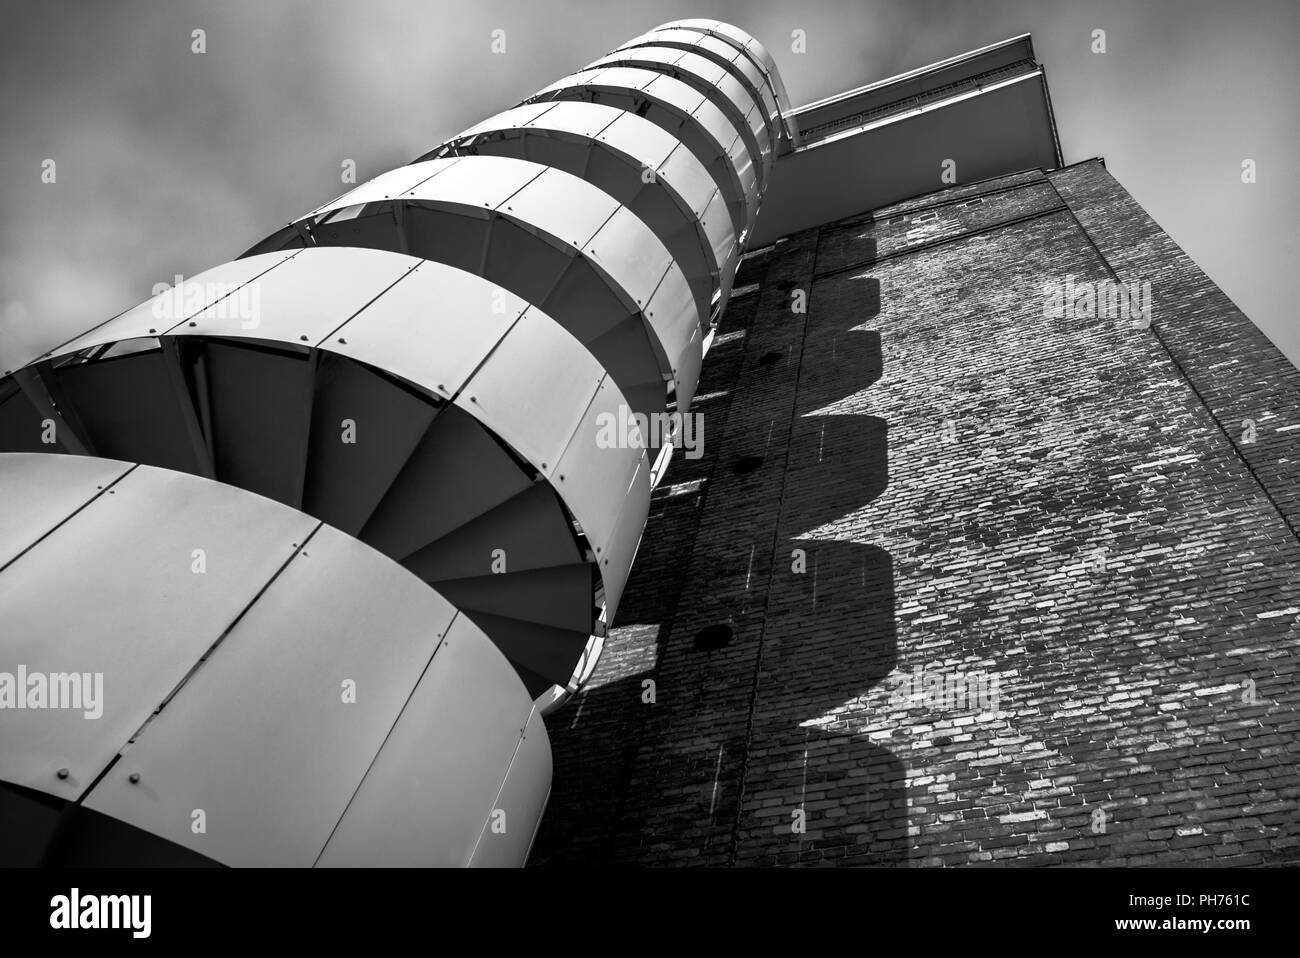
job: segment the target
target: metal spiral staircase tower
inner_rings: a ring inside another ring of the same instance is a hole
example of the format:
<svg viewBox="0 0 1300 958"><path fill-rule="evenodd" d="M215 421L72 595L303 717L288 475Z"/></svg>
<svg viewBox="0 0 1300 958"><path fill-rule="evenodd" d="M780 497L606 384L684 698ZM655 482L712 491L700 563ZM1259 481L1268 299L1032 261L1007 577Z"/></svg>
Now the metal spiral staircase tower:
<svg viewBox="0 0 1300 958"><path fill-rule="evenodd" d="M30 833L31 856L47 863L177 863L243 865L492 865L524 862L549 795L552 760L541 715L588 675L626 583L657 482L672 448L610 448L598 441L602 421L688 413L711 330L725 304L775 160L797 137L774 61L751 36L714 20L665 24L399 169L389 171L287 225L241 256L107 321L0 379L0 669L103 675L103 716L36 708L0 712L0 801Z"/></svg>

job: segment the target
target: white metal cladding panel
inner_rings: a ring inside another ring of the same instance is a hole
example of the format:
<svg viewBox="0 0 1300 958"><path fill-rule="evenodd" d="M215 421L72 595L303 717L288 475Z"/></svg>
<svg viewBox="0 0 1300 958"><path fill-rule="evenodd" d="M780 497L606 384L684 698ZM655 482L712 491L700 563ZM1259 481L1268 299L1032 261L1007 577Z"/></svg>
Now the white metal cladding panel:
<svg viewBox="0 0 1300 958"><path fill-rule="evenodd" d="M754 182L745 182L744 168L752 165L743 139L727 116L706 97L682 82L671 77L656 74L654 81L647 85L645 92L696 120L720 153L728 159L746 191L753 192Z"/></svg>
<svg viewBox="0 0 1300 958"><path fill-rule="evenodd" d="M726 199L713 179L692 152L685 145L679 144L657 170L658 183L676 198L690 229L696 233L701 254L709 272L716 273L735 244L735 234L730 214L727 209Z"/></svg>
<svg viewBox="0 0 1300 958"><path fill-rule="evenodd" d="M725 213L725 200L712 177L695 156L685 145L679 144L659 167L658 175L684 199L693 218L699 220L702 227L707 227L706 219L710 205L718 198L722 198L722 209L727 220L725 230L734 237L729 218Z"/></svg>
<svg viewBox="0 0 1300 958"><path fill-rule="evenodd" d="M469 864L484 825L495 807L505 775L534 706L516 672L492 642L462 614L457 617L327 844L317 864L323 867L373 866L396 867L463 866ZM549 789L551 764L539 763L528 772Z"/></svg>
<svg viewBox="0 0 1300 958"><path fill-rule="evenodd" d="M544 166L515 158L480 155L452 159L427 161L429 165L445 165L439 176L426 180L403 197L415 202L465 211L467 207L480 210L484 218L548 169Z"/></svg>
<svg viewBox="0 0 1300 958"><path fill-rule="evenodd" d="M724 67L704 57L680 50L650 45L610 55L626 61L629 67L649 70L680 79L679 72L695 77L694 81L683 79L684 83L705 96L724 113L735 133L742 136L751 155L751 161L762 165L765 170L770 165L771 155L770 144L760 102Z"/></svg>
<svg viewBox="0 0 1300 958"><path fill-rule="evenodd" d="M699 221L707 236L718 271L723 272L729 267L734 269L739 257L739 252L730 216L726 208L725 198L715 190L711 196L709 205L699 217Z"/></svg>
<svg viewBox="0 0 1300 958"><path fill-rule="evenodd" d="M496 131L521 128L535 121L555 108L556 104L551 102L540 102L521 105L499 113L457 134L450 142L455 142L482 134Z"/></svg>
<svg viewBox="0 0 1300 958"><path fill-rule="evenodd" d="M418 162L390 170L363 183L298 219L312 219L326 212L363 204L393 199L407 192L426 180L444 171L445 164L436 166L429 162Z"/></svg>
<svg viewBox="0 0 1300 958"><path fill-rule="evenodd" d="M625 44L588 65L585 69L593 69L601 66L608 67L625 64L631 61L640 59L640 49L633 49L630 44ZM659 60L667 65L671 65L675 60L688 52L680 49L662 48Z"/></svg>
<svg viewBox="0 0 1300 958"><path fill-rule="evenodd" d="M577 95L589 88L596 91L612 89L627 96L646 96L673 116L688 123L690 132L683 135L704 158L715 157L725 170L718 173L732 195L728 199L745 207L747 220L741 227L750 226L757 212L757 197L754 193L755 182L751 163L743 141L730 122L708 99L679 80L652 71L629 68L615 68L604 72L584 85L560 83L555 92L564 95ZM645 89L637 94L635 84L643 84ZM607 84L606 77L614 78Z"/></svg>
<svg viewBox="0 0 1300 958"><path fill-rule="evenodd" d="M5 747L0 753L0 778L71 800L81 794L282 566L318 520L236 488L187 475L140 466L0 573L0 661L24 664L29 673L103 673L103 715L88 721L80 709L5 712ZM201 549L205 572L195 573L195 550ZM23 509L42 509L40 498L22 503ZM59 768L68 768L67 778L57 778Z"/></svg>
<svg viewBox="0 0 1300 958"><path fill-rule="evenodd" d="M757 183L752 158L742 136L734 133L734 127L720 110L710 101L706 99L698 108L695 115L725 147L726 152L752 205L757 203ZM728 133L734 134L729 138L725 138Z"/></svg>
<svg viewBox="0 0 1300 958"><path fill-rule="evenodd" d="M670 133L646 119L625 111L617 111L618 115L601 133L600 140L616 152L629 158L638 168L638 173L647 168L656 170L656 175L663 173L666 162L685 179L690 175L687 169L694 169L702 180L694 182L688 179L679 186L675 179L669 182L682 195L693 186L713 188L712 178L687 149ZM673 162L674 157L686 153L694 163L692 167ZM577 107L582 105L574 103L569 105Z"/></svg>
<svg viewBox="0 0 1300 958"><path fill-rule="evenodd" d="M768 75L774 79L777 71L775 62L762 43L746 32L727 23L719 21L713 25L712 31L738 45L743 46L747 53L759 64L764 68Z"/></svg>
<svg viewBox="0 0 1300 958"><path fill-rule="evenodd" d="M574 247L582 248L620 207L617 200L576 176L554 168L542 167L543 172L499 207L498 212L509 217L531 231L546 234ZM535 165L522 160L494 158L496 161L539 168ZM467 158L466 163L484 158Z"/></svg>
<svg viewBox="0 0 1300 958"><path fill-rule="evenodd" d="M294 258L301 250L260 254L222 264L187 279L178 287L150 299L102 325L85 333L56 350L55 355L67 355L93 346L162 334L213 305L232 297L236 303L251 295L247 285Z"/></svg>
<svg viewBox="0 0 1300 958"><path fill-rule="evenodd" d="M635 93L643 90L658 74L641 69L614 66L575 74L568 78L570 82L557 85L557 89L569 89L585 87L596 89L609 89L629 91Z"/></svg>
<svg viewBox="0 0 1300 958"><path fill-rule="evenodd" d="M529 309L466 384L456 404L475 416L550 478L605 373L596 361L570 334L543 313Z"/></svg>
<svg viewBox="0 0 1300 958"><path fill-rule="evenodd" d="M700 149L723 159L729 167L728 176L738 194L734 199L744 202L749 209L751 222L757 207L756 185L751 172L747 181L744 170L751 165L746 147L740 135L722 111L711 103L708 98L680 80L648 70L625 68L617 72L628 74L639 74L646 78L642 92L679 117L693 120Z"/></svg>
<svg viewBox="0 0 1300 958"><path fill-rule="evenodd" d="M767 108L775 122L785 124L780 110L788 110L790 104L781 75L774 61L761 44L732 27L738 39L733 39L724 31L707 25L708 21L675 21L650 31L646 36L658 36L668 34L675 38L681 34L694 34L701 38L697 44L704 49L718 49L711 44L720 44L720 56L735 56L737 64L749 64L745 75L751 75L750 70L760 75L759 90L768 101ZM718 27L724 27L726 23L719 23Z"/></svg>
<svg viewBox="0 0 1300 958"><path fill-rule="evenodd" d="M232 866L310 867L315 862L455 616L454 607L401 566L339 531L323 525L86 799L85 805ZM194 834L190 823L193 809L205 811L206 833ZM355 701L344 701L344 683L354 683Z"/></svg>
<svg viewBox="0 0 1300 958"><path fill-rule="evenodd" d="M754 140L758 147L765 167L769 168L773 160L772 142L763 116L761 104L753 101L751 96L742 84L732 76L727 75L720 84L720 88L727 90L729 99L735 102L743 102L747 107L744 116Z"/></svg>
<svg viewBox="0 0 1300 958"><path fill-rule="evenodd" d="M423 261L411 272L347 323L321 347L384 370L445 398L454 395L524 310L529 308L527 302L477 275L433 261Z"/></svg>
<svg viewBox="0 0 1300 958"><path fill-rule="evenodd" d="M129 464L96 458L36 453L2 453L0 457L0 501L5 505L0 510L0 568L5 565L131 469ZM0 592L5 591L5 581L0 577Z"/></svg>
<svg viewBox="0 0 1300 958"><path fill-rule="evenodd" d="M729 154L733 165L737 171L745 204L747 223L751 230L756 219L760 200L755 171L741 140L738 136L731 146Z"/></svg>
<svg viewBox="0 0 1300 958"><path fill-rule="evenodd" d="M707 66L715 69L718 73L709 81L720 90L736 116L744 118L748 128L760 150L766 152L769 147L769 138L763 116L762 102L754 96L744 84L725 68L717 65L703 56L688 54L681 64L681 68L691 67L692 72L702 72Z"/></svg>
<svg viewBox="0 0 1300 958"><path fill-rule="evenodd" d="M534 125L540 129L553 129L591 140L596 148L605 148L640 169L646 166L655 167L677 146L678 141L668 133L647 120L611 106L577 101L561 101L556 103L554 109Z"/></svg>
<svg viewBox="0 0 1300 958"><path fill-rule="evenodd" d="M685 81L695 89L701 89L699 84L721 88L726 84L732 85L724 91L732 102L731 106L739 116L744 116L755 103L754 99L729 72L724 66L698 54L671 47L648 44L617 51L608 58L624 61L629 65L674 75L676 71L686 72L697 78L698 84Z"/></svg>
<svg viewBox="0 0 1300 958"><path fill-rule="evenodd" d="M579 137L595 140L613 123L628 114L612 106L595 103L567 101L550 101L543 105L549 107L548 111L527 125L541 129L563 131Z"/></svg>
<svg viewBox="0 0 1300 958"><path fill-rule="evenodd" d="M650 465L648 456L642 463L628 490L607 554L599 557L599 565L605 587L607 621L613 621L619 605L627 576L618 577L612 570L631 569L649 510L651 490L650 477ZM611 569L609 578L605 580L604 573Z"/></svg>
<svg viewBox="0 0 1300 958"><path fill-rule="evenodd" d="M724 70L715 85L723 101L722 109L742 137L750 154L751 161L764 171L764 181L773 161L773 150L761 107L741 83ZM711 102L718 106L718 98L711 98ZM704 60L700 56L692 60Z"/></svg>
<svg viewBox="0 0 1300 958"><path fill-rule="evenodd" d="M704 332L699 326L693 332L691 342L679 358L676 378L677 382L676 397L677 409L683 413L689 411L698 385L703 356L703 344Z"/></svg>
<svg viewBox="0 0 1300 958"><path fill-rule="evenodd" d="M675 358L694 331L708 324L710 316L700 314L685 278L676 264L672 264L659 287L655 291L648 309L649 321L658 332L661 341L669 352L670 359Z"/></svg>
<svg viewBox="0 0 1300 958"><path fill-rule="evenodd" d="M647 169L658 169L662 161L676 157L688 158L675 163L673 184L664 176L665 200L681 210L678 215L695 226L690 202L679 195L678 190L706 184L709 191L717 191L712 179L690 152L668 133L651 122L620 110L595 104L562 101L536 122L512 135L554 136L584 145L583 149L549 158L547 162L556 170L578 176L608 193L621 202L632 202L644 189L643 171ZM522 213L544 183L554 182L541 177L511 200L501 212L513 217ZM608 175L602 179L593 169L592 162L608 156L610 164L599 167ZM694 199L701 209L709 202L708 192ZM559 219L548 207L541 211L551 222ZM593 158L591 150L603 151ZM678 173L683 182L677 185Z"/></svg>
<svg viewBox="0 0 1300 958"><path fill-rule="evenodd" d="M607 72L604 67L599 69L585 70L566 76L544 87L527 99L525 103L546 99L558 93L572 88L585 86L591 83L601 74Z"/></svg>
<svg viewBox="0 0 1300 958"><path fill-rule="evenodd" d="M712 177L690 150L669 133L653 123L633 114L619 111L619 118L609 125L601 135L601 140L619 155L627 157L634 179L633 184L642 194L657 185L663 188L667 198L679 211L688 228L708 237L707 244L701 243L701 250L710 270L716 270L718 264L714 261L710 226L698 221L714 199L721 195ZM724 201L720 207L722 222L712 224L712 233L720 229L734 238ZM655 169L656 182L647 187L642 178L642 171L648 168ZM581 108L581 104L569 104Z"/></svg>
<svg viewBox="0 0 1300 958"><path fill-rule="evenodd" d="M788 106L788 98L774 60L762 44L748 34L725 22L699 19L675 21L664 25L651 32L656 32L667 27L677 27L717 36L745 54L764 74L778 102Z"/></svg>
<svg viewBox="0 0 1300 958"><path fill-rule="evenodd" d="M642 184L638 195L629 198L628 211L634 213L656 236L664 245L685 276L697 298L699 310L707 316L709 298L713 292L713 281L716 270L711 247L699 222L685 208L685 203L675 198L675 190L664 181L649 185Z"/></svg>
<svg viewBox="0 0 1300 958"><path fill-rule="evenodd" d="M672 262L671 254L654 233L628 207L616 206L607 220L583 247L583 252L623 290L638 310L646 309L653 294Z"/></svg>
<svg viewBox="0 0 1300 958"><path fill-rule="evenodd" d="M620 533L619 518L628 494L639 474L648 472L647 452L643 450L650 437L631 438L637 431L632 412L613 381L607 378L593 398L560 461L553 485L574 514L595 549L602 578L613 575L621 582L627 578L628 567L604 565L598 561L606 556L625 552L613 541ZM640 526L635 526L635 534L639 536ZM641 515L642 526L647 516Z"/></svg>
<svg viewBox="0 0 1300 958"><path fill-rule="evenodd" d="M774 69L774 63L763 47L747 33L723 21L704 18L689 18L670 22L659 26L656 30L672 27L701 32L722 38L738 49L745 51L760 65L769 71Z"/></svg>
<svg viewBox="0 0 1300 958"><path fill-rule="evenodd" d="M611 71L636 79L644 95L652 97L685 116L691 116L702 102L707 102L707 97L686 83L675 78L648 69L627 67ZM720 143L729 143L736 133L724 119L719 129L726 128L725 139L723 134L714 134Z"/></svg>
<svg viewBox="0 0 1300 958"><path fill-rule="evenodd" d="M718 60L731 64L732 69L744 78L745 85L760 96L765 113L771 118L774 125L779 122L780 110L772 90L763 71L743 52L727 43L710 35L681 30L670 30L660 34L666 41L691 42L690 38L694 36L694 45L701 55L711 55Z"/></svg>
<svg viewBox="0 0 1300 958"><path fill-rule="evenodd" d="M422 262L415 257L384 250L341 246L308 248L282 266L253 282L256 296L236 309L222 309L220 304L197 315L177 332L193 335L215 335L315 345ZM245 316L242 306L252 307L254 316Z"/></svg>
<svg viewBox="0 0 1300 958"><path fill-rule="evenodd" d="M638 282L635 291L662 368L676 370L678 357L689 340L692 331L708 320L708 316L699 312L694 296L684 274L653 235L633 243L616 244L605 240L603 231L593 242L591 254L593 261L602 262L601 255L607 257L603 265L614 275L625 276L634 275L637 270L650 285L644 286ZM624 209L621 221L635 220L640 230L646 229L634 215ZM631 259L627 262L608 263L610 258L627 255ZM664 270L656 284L652 275L662 266ZM610 226L617 228L627 224L611 222Z"/></svg>
<svg viewBox="0 0 1300 958"><path fill-rule="evenodd" d="M552 765L552 754L541 711L534 708L491 815L486 822L470 863L471 867L516 867L527 859L549 797Z"/></svg>

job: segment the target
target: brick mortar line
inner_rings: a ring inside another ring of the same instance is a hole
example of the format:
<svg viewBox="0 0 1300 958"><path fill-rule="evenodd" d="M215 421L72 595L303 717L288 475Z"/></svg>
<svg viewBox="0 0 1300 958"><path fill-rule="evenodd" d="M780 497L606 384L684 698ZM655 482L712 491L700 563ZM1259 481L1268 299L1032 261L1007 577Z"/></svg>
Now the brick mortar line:
<svg viewBox="0 0 1300 958"><path fill-rule="evenodd" d="M1159 330L1153 319L1149 327L1155 338L1201 406L1226 440L1236 456L1255 482L1296 542L1300 545L1300 530L1293 525L1265 483L1232 437L1231 433L1202 394ZM1049 176L1048 181L1072 219L1116 284L1121 282L1118 273L1100 249L1069 203L1064 200L1056 186Z"/></svg>
<svg viewBox="0 0 1300 958"><path fill-rule="evenodd" d="M982 199L1037 186L1047 181L1047 175L1040 167L1006 175L1015 176L1036 171L1041 175L1038 179L992 188L983 192L967 194L963 196L936 200L928 204L914 207L907 210L881 216L874 215L874 211L868 211L850 222L838 222L825 225L824 231L832 233L854 229L868 223L886 222L898 216L911 217L947 207L965 204L977 199ZM995 177L990 179L971 183L953 185L940 192L965 186L977 186L985 182L990 182L1007 177ZM880 208L888 209L913 201L916 197Z"/></svg>
<svg viewBox="0 0 1300 958"><path fill-rule="evenodd" d="M816 276L816 261L820 246L822 230L818 227L812 251L812 264L805 274L808 285L799 355L790 409L790 433L785 445L785 455L781 480L781 489L776 509L770 546L771 563L767 583L763 593L763 611L746 720L745 739L741 756L736 805L728 851L727 867L736 867L739 849L740 830L746 792L750 757L752 746L768 623L767 618L768 604L775 582L778 564L776 558L789 481L789 464L795 424L798 418L798 399L811 313L812 286Z"/></svg>
<svg viewBox="0 0 1300 958"><path fill-rule="evenodd" d="M821 279L857 269L866 268L915 253L928 251L947 244L986 234L1007 227L1054 215L1068 209L1062 200L1062 206L1026 214L980 228L932 240L867 259L828 269L822 273L814 273L811 278L814 282Z"/></svg>

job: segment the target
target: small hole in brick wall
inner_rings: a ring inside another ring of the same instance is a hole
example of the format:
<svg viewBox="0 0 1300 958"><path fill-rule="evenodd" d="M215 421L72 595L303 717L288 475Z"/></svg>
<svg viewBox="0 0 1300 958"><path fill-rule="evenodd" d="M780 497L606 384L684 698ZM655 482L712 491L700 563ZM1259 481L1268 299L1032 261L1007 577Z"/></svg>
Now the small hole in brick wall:
<svg viewBox="0 0 1300 958"><path fill-rule="evenodd" d="M759 358L758 362L763 365L771 365L783 358L784 354L776 351L770 351L765 353Z"/></svg>
<svg viewBox="0 0 1300 958"><path fill-rule="evenodd" d="M1107 371L1102 371L1097 374L1099 380L1106 382L1114 381L1115 377L1114 374Z"/></svg>
<svg viewBox="0 0 1300 958"><path fill-rule="evenodd" d="M723 624L715 624L704 627L695 634L693 646L696 651L716 651L728 645L733 637L733 632L730 626Z"/></svg>
<svg viewBox="0 0 1300 958"><path fill-rule="evenodd" d="M733 467L736 474L748 474L758 469L764 461L764 457L750 455L741 457L734 462Z"/></svg>
<svg viewBox="0 0 1300 958"><path fill-rule="evenodd" d="M941 747L951 745L953 741L952 736L940 735L933 738L933 745Z"/></svg>

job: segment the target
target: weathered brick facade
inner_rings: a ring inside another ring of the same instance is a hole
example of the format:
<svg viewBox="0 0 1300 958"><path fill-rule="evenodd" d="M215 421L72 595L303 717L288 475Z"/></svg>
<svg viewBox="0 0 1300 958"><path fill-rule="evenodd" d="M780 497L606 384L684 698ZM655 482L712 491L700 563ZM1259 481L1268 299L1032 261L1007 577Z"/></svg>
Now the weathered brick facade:
<svg viewBox="0 0 1300 958"><path fill-rule="evenodd" d="M704 459L677 459L657 497L628 596L592 687L550 720L556 784L533 864L1252 864L1300 860L1300 697L1295 686L1300 645L1300 375L1094 160L1048 174L1035 171L946 190L791 237L749 258L705 369L697 410L705 414ZM1125 317L1045 317L1046 284L1066 284L1150 282L1155 310L1150 329Z"/></svg>

